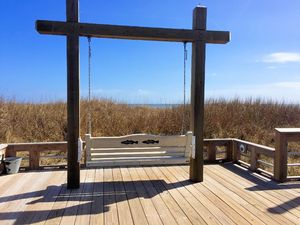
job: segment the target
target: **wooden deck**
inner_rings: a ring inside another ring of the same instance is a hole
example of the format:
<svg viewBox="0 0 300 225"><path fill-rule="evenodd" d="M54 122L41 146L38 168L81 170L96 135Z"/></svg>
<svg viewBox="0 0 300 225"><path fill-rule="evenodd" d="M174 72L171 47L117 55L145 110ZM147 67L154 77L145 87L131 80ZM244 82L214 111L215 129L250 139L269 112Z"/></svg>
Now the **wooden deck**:
<svg viewBox="0 0 300 225"><path fill-rule="evenodd" d="M254 173L250 173L233 164L222 164L220 165L205 165L204 183L191 183L188 179L188 166L134 167L95 169L85 169L81 171L81 179L82 183L80 189L71 191L66 189L66 171L62 170L52 171L35 171L0 177L0 224L110 224L135 224L139 225L150 224L248 224L300 224L300 182L279 184L262 177Z"/></svg>

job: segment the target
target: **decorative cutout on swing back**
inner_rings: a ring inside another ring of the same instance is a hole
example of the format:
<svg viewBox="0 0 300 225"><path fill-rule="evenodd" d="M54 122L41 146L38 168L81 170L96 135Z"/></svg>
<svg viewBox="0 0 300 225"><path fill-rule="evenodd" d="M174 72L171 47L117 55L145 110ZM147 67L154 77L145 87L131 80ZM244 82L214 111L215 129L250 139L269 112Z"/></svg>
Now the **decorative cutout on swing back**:
<svg viewBox="0 0 300 225"><path fill-rule="evenodd" d="M156 144L157 143L158 145L159 141L160 140L153 140L149 139L144 141L141 143L148 144Z"/></svg>
<svg viewBox="0 0 300 225"><path fill-rule="evenodd" d="M138 144L138 141L128 140L124 141L122 141L121 144L127 144L125 145L132 144Z"/></svg>

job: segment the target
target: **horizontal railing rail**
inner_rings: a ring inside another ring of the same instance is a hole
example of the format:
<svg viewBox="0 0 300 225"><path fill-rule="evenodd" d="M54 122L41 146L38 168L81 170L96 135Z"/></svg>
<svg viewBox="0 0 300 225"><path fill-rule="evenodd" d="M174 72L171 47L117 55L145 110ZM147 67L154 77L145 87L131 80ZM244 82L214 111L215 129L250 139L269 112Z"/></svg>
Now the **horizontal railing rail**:
<svg viewBox="0 0 300 225"><path fill-rule="evenodd" d="M56 159L66 159L67 147L67 142L36 142L34 143L9 143L6 150L6 157L12 157L21 156L24 160L28 160L29 161L28 166L22 166L23 168L33 170L39 169L47 167L59 167L66 166L66 164L56 164L50 163ZM49 165L41 165L41 159L51 159L51 161L49 161ZM57 153L53 154L53 153L49 155L41 155L41 153L49 153L53 152L54 151ZM28 156L23 157L26 153L27 151Z"/></svg>
<svg viewBox="0 0 300 225"><path fill-rule="evenodd" d="M275 148L270 147L238 139L233 139L233 153L234 157L233 160L234 161L247 166L251 171L255 171L262 172L272 177L274 176L273 170L274 166L274 164ZM244 160L243 160L241 156L245 157L244 158L248 159L248 161ZM268 172L267 168L271 168L271 172L270 169Z"/></svg>

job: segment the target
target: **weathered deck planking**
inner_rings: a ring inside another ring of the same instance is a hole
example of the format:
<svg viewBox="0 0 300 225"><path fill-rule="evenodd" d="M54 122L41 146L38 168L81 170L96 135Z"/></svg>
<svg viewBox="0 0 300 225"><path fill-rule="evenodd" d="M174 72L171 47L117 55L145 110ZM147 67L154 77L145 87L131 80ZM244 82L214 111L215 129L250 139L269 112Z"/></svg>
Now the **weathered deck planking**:
<svg viewBox="0 0 300 225"><path fill-rule="evenodd" d="M0 177L0 224L115 224L122 225L145 224L240 224L300 224L300 182L280 184L262 177L256 173L252 173L232 164L223 164L219 165L205 165L204 170L204 183L194 183L189 180L189 166L116 167L108 168L82 169L80 189L72 190L66 189L67 172L63 170L49 171L35 171Z"/></svg>
<svg viewBox="0 0 300 225"><path fill-rule="evenodd" d="M118 215L118 220L120 225L130 225L134 224L132 218L129 205L127 199L125 192L125 189L122 181L122 177L121 173L120 168L113 168L113 177L114 183L113 181L114 188L116 195L116 200Z"/></svg>
<svg viewBox="0 0 300 225"><path fill-rule="evenodd" d="M157 179L157 178L150 167L145 167L144 169L157 191L161 196L164 202L168 208L169 208L178 224L191 224L190 220L189 219L185 214L178 204L177 204L175 200L167 190L163 184L162 185L162 181Z"/></svg>
<svg viewBox="0 0 300 225"><path fill-rule="evenodd" d="M142 206L148 222L149 224L150 225L154 225L154 224L158 225L162 225L163 224L157 211L149 195L141 183L145 181L141 181L135 169L135 168L132 167L128 169L131 176L132 180Z"/></svg>
<svg viewBox="0 0 300 225"><path fill-rule="evenodd" d="M222 172L213 166L207 170L211 173L213 179L222 183L225 187L229 187L245 199L254 200L250 204L254 204L259 207L263 214L267 206L268 211L272 210L275 214L267 213L271 215L269 217L273 220L271 221L274 225L277 222L290 224L291 223L300 223L300 221L297 217L300 213L299 209L293 208L289 208L287 203L284 202L288 201L289 199L280 200L268 193L268 191L266 190L262 192L257 188L253 188L253 184L247 184L245 180L240 180L236 177L234 173L231 174L226 171L223 173L226 175L231 175L231 179L229 180L223 178L219 179L221 175L217 172ZM246 189L252 187L252 191L244 193L237 189L236 184L242 185L241 186ZM224 181L225 179L225 183L223 183ZM282 193L283 195L286 193ZM283 205L280 204L285 203Z"/></svg>

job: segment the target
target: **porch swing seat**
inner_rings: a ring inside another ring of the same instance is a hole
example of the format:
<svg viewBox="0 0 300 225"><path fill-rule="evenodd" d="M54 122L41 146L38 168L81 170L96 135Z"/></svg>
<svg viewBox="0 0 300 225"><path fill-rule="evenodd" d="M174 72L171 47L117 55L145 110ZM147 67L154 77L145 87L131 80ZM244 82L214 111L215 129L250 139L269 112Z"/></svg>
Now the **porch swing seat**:
<svg viewBox="0 0 300 225"><path fill-rule="evenodd" d="M166 136L143 134L134 134L125 136L111 137L93 137L89 134L86 134L85 138L86 142L86 166L89 167L123 166L157 165L188 164L192 148L192 132L187 132L187 135Z"/></svg>

